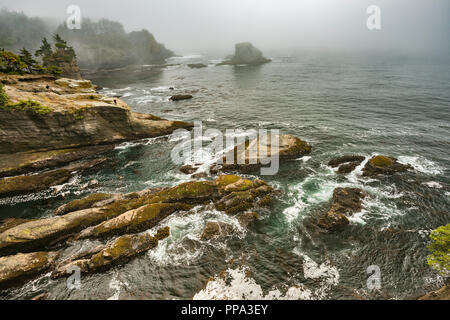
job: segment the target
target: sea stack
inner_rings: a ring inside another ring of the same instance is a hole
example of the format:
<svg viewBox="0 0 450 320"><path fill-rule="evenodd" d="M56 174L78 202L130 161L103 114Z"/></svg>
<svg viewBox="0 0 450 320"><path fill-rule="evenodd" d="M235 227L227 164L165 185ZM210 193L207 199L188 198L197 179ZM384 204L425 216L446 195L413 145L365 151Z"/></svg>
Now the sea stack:
<svg viewBox="0 0 450 320"><path fill-rule="evenodd" d="M219 65L238 65L242 64L249 65L260 65L266 63L271 62L271 60L264 57L262 53L259 49L255 47L249 42L242 42L244 43L239 43L235 45L235 54L228 59L218 64Z"/></svg>

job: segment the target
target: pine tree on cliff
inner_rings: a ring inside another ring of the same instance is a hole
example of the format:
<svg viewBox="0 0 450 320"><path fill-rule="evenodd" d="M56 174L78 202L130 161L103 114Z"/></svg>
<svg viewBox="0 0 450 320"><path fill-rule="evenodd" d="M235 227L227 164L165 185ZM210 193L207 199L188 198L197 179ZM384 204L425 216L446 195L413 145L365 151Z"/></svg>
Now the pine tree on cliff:
<svg viewBox="0 0 450 320"><path fill-rule="evenodd" d="M35 53L35 55L38 57L42 56L43 63L44 65L48 65L48 60L52 55L53 53L52 48L50 44L44 36L41 46Z"/></svg>
<svg viewBox="0 0 450 320"><path fill-rule="evenodd" d="M27 49L23 48L21 51L19 56L22 61L26 64L26 68L30 74L31 73L33 72L33 66L34 68L37 64L37 62L35 59L34 60L32 55Z"/></svg>

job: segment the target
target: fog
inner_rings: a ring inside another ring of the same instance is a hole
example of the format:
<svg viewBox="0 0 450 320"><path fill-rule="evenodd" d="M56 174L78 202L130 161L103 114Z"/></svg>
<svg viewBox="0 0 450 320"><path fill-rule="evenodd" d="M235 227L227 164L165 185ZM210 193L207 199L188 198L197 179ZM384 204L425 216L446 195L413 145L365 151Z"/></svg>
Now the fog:
<svg viewBox="0 0 450 320"><path fill-rule="evenodd" d="M300 50L318 49L322 50L365 51L376 52L380 51L395 52L403 54L430 54L449 55L449 39L450 1L446 0L271 0L142 0L125 1L51 0L34 1L24 0L0 0L0 6L12 10L22 11L27 15L40 17L62 22L67 19L66 9L71 4L77 4L81 9L82 17L105 18L121 22L127 31L147 29L155 35L156 39L178 54L220 54L231 53L236 42L249 41L264 51L281 55L288 55ZM367 30L366 21L369 16L366 12L368 5L378 5L381 10L381 30Z"/></svg>

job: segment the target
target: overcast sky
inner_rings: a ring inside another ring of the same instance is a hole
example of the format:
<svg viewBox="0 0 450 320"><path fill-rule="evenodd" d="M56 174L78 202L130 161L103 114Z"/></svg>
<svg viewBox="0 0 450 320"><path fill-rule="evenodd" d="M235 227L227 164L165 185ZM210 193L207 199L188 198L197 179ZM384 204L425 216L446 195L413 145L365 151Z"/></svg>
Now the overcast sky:
<svg viewBox="0 0 450 320"><path fill-rule="evenodd" d="M288 54L294 50L311 49L356 51L360 50L383 51L393 51L401 53L439 53L444 55L449 53L449 40L450 0L221 0L70 0L0 0L0 7L21 11L33 16L50 17L63 21L67 18L66 9L71 3L80 6L83 17L106 18L122 22L128 31L139 30L145 28L154 34L157 40L178 53L184 54L216 52L231 52L235 43L243 41L250 41L256 46L268 51ZM378 5L381 10L381 30L369 31L366 26L368 15L365 11L369 5Z"/></svg>

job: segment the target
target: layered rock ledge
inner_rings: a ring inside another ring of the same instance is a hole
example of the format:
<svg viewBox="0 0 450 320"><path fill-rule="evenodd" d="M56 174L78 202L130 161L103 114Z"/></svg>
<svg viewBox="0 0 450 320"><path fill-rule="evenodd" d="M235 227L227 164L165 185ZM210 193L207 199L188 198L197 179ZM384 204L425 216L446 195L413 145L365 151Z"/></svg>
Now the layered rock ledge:
<svg viewBox="0 0 450 320"><path fill-rule="evenodd" d="M22 76L0 75L0 79L10 103L5 106L0 106L0 154L8 154L20 152L57 150L78 147L114 143L129 140L159 136L171 133L178 128L191 128L192 124L179 121L170 121L148 114L133 112L126 103L119 99L105 96L97 93L96 88L89 80L57 79L47 75L32 75Z"/></svg>

